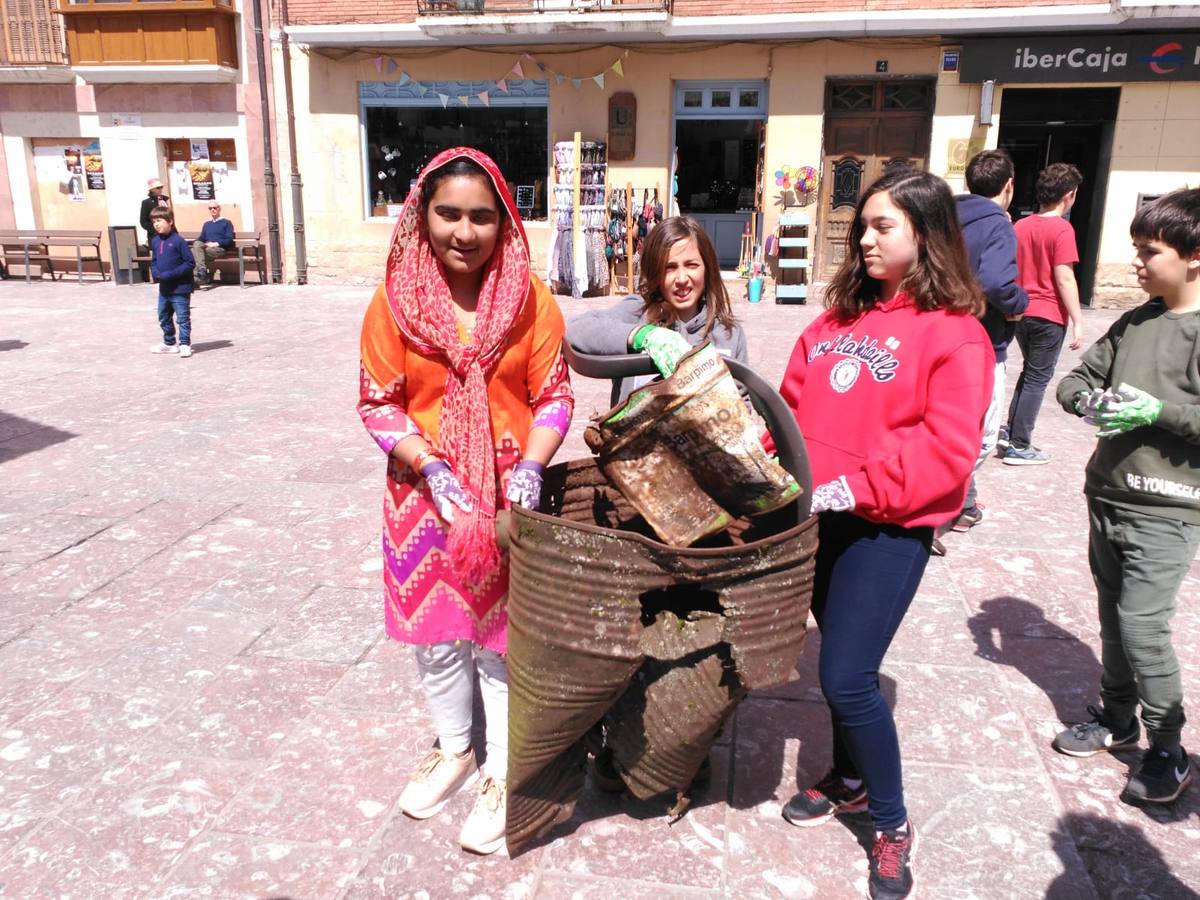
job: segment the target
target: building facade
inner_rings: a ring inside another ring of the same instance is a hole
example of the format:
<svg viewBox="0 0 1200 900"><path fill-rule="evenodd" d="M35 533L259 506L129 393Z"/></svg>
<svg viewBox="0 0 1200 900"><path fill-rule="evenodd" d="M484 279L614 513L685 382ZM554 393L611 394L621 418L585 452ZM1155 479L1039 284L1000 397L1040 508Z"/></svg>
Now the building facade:
<svg viewBox="0 0 1200 900"><path fill-rule="evenodd" d="M961 191L966 158L978 149L1006 146L1019 166L1015 218L1030 213L1036 172L1050 161L1075 161L1088 178L1074 216L1082 257L1080 277L1086 297L1129 289L1127 225L1140 201L1200 179L1200 5L1129 0L1101 4L1063 0L1028 5L928 0L864 0L820 3L777 0L413 0L355 5L292 0L284 29L290 45L309 272L313 279L376 281L395 213L423 162L444 146L471 143L493 152L511 182L534 199L525 224L542 268L553 239L552 144L579 134L609 146L608 184L618 189L633 184L638 204L653 197L701 220L718 245L724 267L737 265L741 235L752 220L756 242L776 232L781 214L802 211L811 221L810 256L814 281L824 281L840 261L849 217L861 189L890 164L903 160L944 176Z"/></svg>
<svg viewBox="0 0 1200 900"><path fill-rule="evenodd" d="M110 226L136 226L149 179L163 181L181 231L194 232L209 218L207 207L214 198L238 231L260 233L264 245L270 245L263 123L273 119L262 103L272 92L260 90L252 6L229 0L188 0L187 4L141 0L0 0L4 42L0 66L0 227L26 229L106 229ZM101 245L105 268L112 265L112 248L106 238Z"/></svg>
<svg viewBox="0 0 1200 900"><path fill-rule="evenodd" d="M441 148L475 145L494 155L520 200L538 269L547 271L561 193L554 192L553 144L574 137L607 144L606 186L645 204L695 216L713 236L725 268L741 261L748 228L753 246L778 233L780 221L806 221L808 280L824 282L840 262L849 218L861 189L889 165L904 161L943 176L959 191L967 158L981 149L1003 146L1018 164L1014 218L1031 213L1036 173L1050 161L1075 162L1087 178L1072 218L1080 246L1079 278L1085 299L1132 291L1127 225L1139 204L1177 186L1200 184L1200 2L1046 0L1031 4L962 0L383 0L355 4L305 0L0 0L5 39L0 66L0 227L41 228L134 225L148 177L167 182L183 230L197 228L213 195L239 230L256 231L272 246L273 274L292 280L376 283L397 211L420 167ZM258 50L270 55L260 78Z"/></svg>

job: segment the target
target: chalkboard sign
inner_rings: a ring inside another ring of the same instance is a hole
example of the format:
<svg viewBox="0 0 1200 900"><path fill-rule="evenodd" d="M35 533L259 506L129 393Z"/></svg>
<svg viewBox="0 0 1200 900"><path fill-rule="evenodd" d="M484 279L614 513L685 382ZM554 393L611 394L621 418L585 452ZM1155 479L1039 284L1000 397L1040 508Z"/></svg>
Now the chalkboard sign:
<svg viewBox="0 0 1200 900"><path fill-rule="evenodd" d="M516 192L515 203L518 209L532 209L535 204L535 189L533 185L517 185Z"/></svg>

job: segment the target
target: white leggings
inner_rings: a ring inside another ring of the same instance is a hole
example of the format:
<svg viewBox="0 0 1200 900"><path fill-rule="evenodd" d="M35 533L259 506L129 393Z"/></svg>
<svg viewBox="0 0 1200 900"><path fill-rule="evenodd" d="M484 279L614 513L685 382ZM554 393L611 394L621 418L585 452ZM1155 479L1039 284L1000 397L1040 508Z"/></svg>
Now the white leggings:
<svg viewBox="0 0 1200 900"><path fill-rule="evenodd" d="M415 647L416 659L430 714L443 751L462 754L470 745L473 718L474 676L478 675L485 720L486 759L484 769L488 775L503 780L506 776L508 736L507 729L508 690L505 658L494 651L478 647L467 641L455 641Z"/></svg>

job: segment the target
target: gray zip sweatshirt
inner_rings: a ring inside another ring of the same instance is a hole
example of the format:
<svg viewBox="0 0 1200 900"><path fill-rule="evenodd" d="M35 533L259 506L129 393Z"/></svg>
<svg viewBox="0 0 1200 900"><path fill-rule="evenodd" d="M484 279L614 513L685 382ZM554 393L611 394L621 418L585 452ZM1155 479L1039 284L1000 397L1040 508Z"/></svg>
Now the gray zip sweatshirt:
<svg viewBox="0 0 1200 900"><path fill-rule="evenodd" d="M1158 422L1109 438L1100 438L1086 469L1085 493L1089 496L1138 511L1200 525L1200 312L1172 313L1158 297L1122 315L1096 344L1086 351L1079 365L1060 381L1056 397L1064 409L1073 413L1076 396L1081 392L1127 383L1164 402Z"/></svg>
<svg viewBox="0 0 1200 900"><path fill-rule="evenodd" d="M571 319L567 326L565 337L570 346L579 352L592 355L620 355L634 352L629 345L630 336L637 326L648 323L643 311L644 302L640 296L629 295L610 308L585 312ZM710 339L723 355L748 364L748 354L745 336L741 327L735 324L731 331L718 322L709 336L704 335L706 320L706 302L701 299L697 315L685 322L675 322L672 327L694 347ZM652 380L653 376L641 376L614 381L611 399L613 407L621 402L634 390Z"/></svg>

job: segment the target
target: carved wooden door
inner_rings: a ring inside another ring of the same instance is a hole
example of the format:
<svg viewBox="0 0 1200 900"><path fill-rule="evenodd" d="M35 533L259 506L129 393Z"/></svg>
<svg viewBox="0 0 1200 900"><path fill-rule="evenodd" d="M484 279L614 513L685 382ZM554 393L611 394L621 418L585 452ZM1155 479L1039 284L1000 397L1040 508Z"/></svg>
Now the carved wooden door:
<svg viewBox="0 0 1200 900"><path fill-rule="evenodd" d="M818 238L814 262L817 281L829 282L848 251L847 241L856 205L864 189L894 165L910 165L922 170L926 166L932 115L933 83L927 80L899 79L888 81L827 82L824 151L818 197Z"/></svg>

